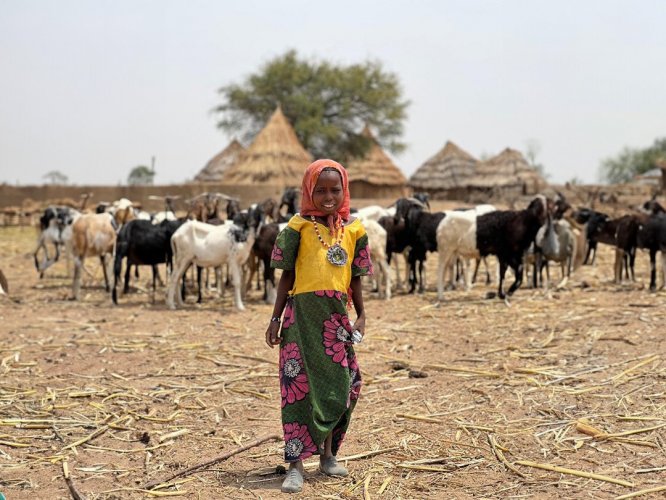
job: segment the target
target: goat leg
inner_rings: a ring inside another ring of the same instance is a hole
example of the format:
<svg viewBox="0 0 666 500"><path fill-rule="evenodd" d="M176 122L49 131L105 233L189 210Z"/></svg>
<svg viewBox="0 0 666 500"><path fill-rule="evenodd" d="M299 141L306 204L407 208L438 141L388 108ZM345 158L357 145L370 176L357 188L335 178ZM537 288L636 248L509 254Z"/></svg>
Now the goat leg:
<svg viewBox="0 0 666 500"><path fill-rule="evenodd" d="M152 265L152 273L153 277L152 284L152 299L151 299L153 304L155 303L156 287L157 278L159 277L158 268L157 270L157 265Z"/></svg>
<svg viewBox="0 0 666 500"><path fill-rule="evenodd" d="M198 289L198 296L197 303L200 304L202 303L202 274L203 268L199 266L196 266L197 281Z"/></svg>
<svg viewBox="0 0 666 500"><path fill-rule="evenodd" d="M500 299L504 300L506 297L505 292L504 294L503 286L505 275L507 268L507 264L504 260L500 259L499 279L498 296Z"/></svg>
<svg viewBox="0 0 666 500"><path fill-rule="evenodd" d="M522 261L516 265L515 264L511 266L513 268L515 276L515 280L507 292L509 296L513 294L520 286L522 282L523 276L523 266Z"/></svg>
<svg viewBox="0 0 666 500"><path fill-rule="evenodd" d="M123 292L125 295L129 293L129 288L131 272L131 265L129 261L129 256L128 258L125 273L124 281Z"/></svg>
<svg viewBox="0 0 666 500"><path fill-rule="evenodd" d="M652 292L656 291L656 254L657 250L654 248L650 248L650 285L649 290Z"/></svg>
<svg viewBox="0 0 666 500"><path fill-rule="evenodd" d="M104 255L100 255L100 260L103 270L105 285L105 290L107 293L110 292L110 285L108 277L107 267Z"/></svg>

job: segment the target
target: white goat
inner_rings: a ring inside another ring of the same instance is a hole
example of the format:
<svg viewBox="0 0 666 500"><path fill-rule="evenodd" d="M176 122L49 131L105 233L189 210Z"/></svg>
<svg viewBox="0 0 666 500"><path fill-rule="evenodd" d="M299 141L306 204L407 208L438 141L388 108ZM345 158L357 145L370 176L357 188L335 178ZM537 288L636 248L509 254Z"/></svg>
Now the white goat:
<svg viewBox="0 0 666 500"><path fill-rule="evenodd" d="M535 240L536 244L541 250L541 254L537 259L537 265L535 271L538 279L541 274L541 266L546 264L546 281L544 285L545 290L548 291L550 278L547 263L549 261L559 262L561 269L561 274L562 278L557 288L564 287L571 274L572 270L575 270L575 260L577 252L577 238L570 224L565 220L560 220L553 222L549 220L548 223L541 227L538 232ZM546 259L544 263L542 259Z"/></svg>
<svg viewBox="0 0 666 500"><path fill-rule="evenodd" d="M116 232L112 224L112 216L105 214L87 214L79 216L71 226L72 236L71 234L72 253L74 260L73 299L78 301L80 292L81 278L81 272L84 267L84 261L86 257L99 256L103 268L106 292L110 291L107 266L113 263L111 258L107 264L104 257L108 254L112 256L116 239Z"/></svg>
<svg viewBox="0 0 666 500"><path fill-rule="evenodd" d="M497 210L491 205L480 205L472 209L463 211L447 211L445 216L437 227L437 245L439 256L437 283L438 291L438 301L443 299L444 282L446 270L450 268L458 257L462 260L463 268L463 277L466 290L470 289L470 280L468 275L469 259L479 259L480 255L476 245L476 220L477 216Z"/></svg>
<svg viewBox="0 0 666 500"><path fill-rule="evenodd" d="M386 216L392 216L396 213L394 208L392 212L388 209L384 208L378 205L369 205L371 206L364 207L360 209L355 213L353 215L360 219L365 224L366 221L371 220L378 221L381 217Z"/></svg>
<svg viewBox="0 0 666 500"><path fill-rule="evenodd" d="M188 221L179 228L172 236L171 243L174 259L173 271L169 280L166 299L167 306L171 309L176 309L174 298L177 298L178 305L183 306L182 297L178 289L178 283L190 264L202 267L217 267L228 263L229 271L234 288L234 303L236 308L241 311L245 310L241 296L242 274L242 268L248 258L255 240L255 226L251 226L246 234L241 226L233 224L227 224L216 226L196 221Z"/></svg>
<svg viewBox="0 0 666 500"><path fill-rule="evenodd" d="M387 236L387 232L379 223L374 220L364 220L363 224L366 230L367 235L370 248L370 256L375 268L376 277L379 295L387 300L391 299L391 276L390 267L387 261L386 250Z"/></svg>

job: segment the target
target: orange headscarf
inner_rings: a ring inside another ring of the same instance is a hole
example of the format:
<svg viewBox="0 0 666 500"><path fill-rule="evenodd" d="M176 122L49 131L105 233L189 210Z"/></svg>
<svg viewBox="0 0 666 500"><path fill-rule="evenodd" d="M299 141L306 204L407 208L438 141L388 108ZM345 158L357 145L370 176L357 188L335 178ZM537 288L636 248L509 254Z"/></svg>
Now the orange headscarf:
<svg viewBox="0 0 666 500"><path fill-rule="evenodd" d="M319 159L309 165L306 170L302 181L301 194L302 198L301 203L301 215L306 216L314 215L323 217L327 215L315 207L312 197L319 176L325 168L331 168L337 171L340 175L342 180L343 196L343 201L337 212L336 216L330 214L327 218L327 222L332 235L335 231L335 223L338 215L344 221L348 221L350 216L350 196L348 184L348 175L346 170L341 164L329 159Z"/></svg>

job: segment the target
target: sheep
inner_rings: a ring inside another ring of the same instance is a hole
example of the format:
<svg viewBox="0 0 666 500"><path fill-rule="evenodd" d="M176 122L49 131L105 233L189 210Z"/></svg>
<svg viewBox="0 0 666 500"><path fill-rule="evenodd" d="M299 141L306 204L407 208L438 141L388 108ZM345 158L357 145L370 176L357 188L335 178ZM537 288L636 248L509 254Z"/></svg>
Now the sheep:
<svg viewBox="0 0 666 500"><path fill-rule="evenodd" d="M246 214L239 214L233 224L227 224L215 226L197 221L189 221L182 225L174 234L171 239L171 244L174 257L174 270L170 278L166 298L167 306L171 309L175 309L174 299L176 295L177 284L185 271L192 264L202 267L217 267L227 263L234 287L234 303L236 308L241 311L245 310L241 297L242 277L242 267L248 258L256 237L256 231L260 229L261 219L263 215L260 210L253 210ZM178 294L178 304L183 305L182 295Z"/></svg>
<svg viewBox="0 0 666 500"><path fill-rule="evenodd" d="M463 276L466 290L470 287L468 276L468 259L477 259L477 270L480 256L476 244L476 221L479 215L496 211L495 207L491 205L480 205L472 209L461 211L448 211L437 227L436 232L437 247L439 251L438 273L437 277L438 301L443 299L444 282L446 270L450 268L455 257L461 258L463 263Z"/></svg>
<svg viewBox="0 0 666 500"><path fill-rule="evenodd" d="M72 225L72 253L75 263L72 300L79 300L81 275L85 258L92 256L99 256L103 268L105 283L105 291L110 291L105 255L113 253L114 246L116 239L116 231L112 223L113 219L109 214L84 214L77 218Z"/></svg>
<svg viewBox="0 0 666 500"><path fill-rule="evenodd" d="M124 287L123 291L126 295L129 291L130 265L151 265L153 273L153 301L156 287L156 280L160 278L157 269L157 264L164 263L172 267L172 251L170 242L172 234L186 221L184 220L164 221L157 225L153 225L150 221L140 220L133 220L124 225L118 233L115 252L114 267L114 281L112 291L112 299L114 304L118 304L117 297L117 286L120 276L123 258L127 258Z"/></svg>
<svg viewBox="0 0 666 500"><path fill-rule="evenodd" d="M546 221L550 208L546 199L543 195L539 195L530 202L526 209L519 211L508 210L490 212L477 217L476 244L480 257L484 257L491 254L496 255L499 261L499 278L498 295L500 299L506 300L506 295L503 289L503 284L507 267L511 267L514 271L516 278L508 291L508 295L512 295L522 282L523 276L523 255L535 238L538 230Z"/></svg>

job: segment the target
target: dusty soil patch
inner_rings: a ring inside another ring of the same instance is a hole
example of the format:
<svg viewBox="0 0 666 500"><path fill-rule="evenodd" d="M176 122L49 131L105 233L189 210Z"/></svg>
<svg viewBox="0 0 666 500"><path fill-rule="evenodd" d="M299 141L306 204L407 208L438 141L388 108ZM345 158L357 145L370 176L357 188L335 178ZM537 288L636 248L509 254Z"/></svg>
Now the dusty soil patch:
<svg viewBox="0 0 666 500"><path fill-rule="evenodd" d="M467 498L613 498L633 491L666 485L666 388L664 307L666 295L647 293L647 256L638 255L639 284L613 285L610 249L602 248L596 267L581 268L567 287L546 298L542 292L521 287L509 307L484 295L496 286L477 285L471 292L449 291L445 302L436 304L434 255L428 261L429 292L419 297L398 293L389 303L375 298L367 285L368 335L358 351L365 384L342 454L346 456L380 450L378 454L349 462L350 478L334 480L310 469L302 497ZM0 230L0 265L9 279L12 299L0 298L0 489L9 499L70 498L61 470L66 460L76 488L89 499L146 498L141 485L234 449L264 435L280 433L277 352L267 349L262 338L271 309L252 291L243 314L232 310L230 292L221 300L209 292L204 304L173 312L165 309L161 292L155 305L146 292L121 296L121 305L114 308L98 283L83 290L81 303L67 301L71 286L60 263L39 281L29 256L35 236L31 229ZM282 460L280 442L257 447L162 491L180 493L186 498L277 498L282 477L273 473ZM606 476L633 486L534 468L527 461ZM140 283L143 288L150 272L144 269Z"/></svg>

